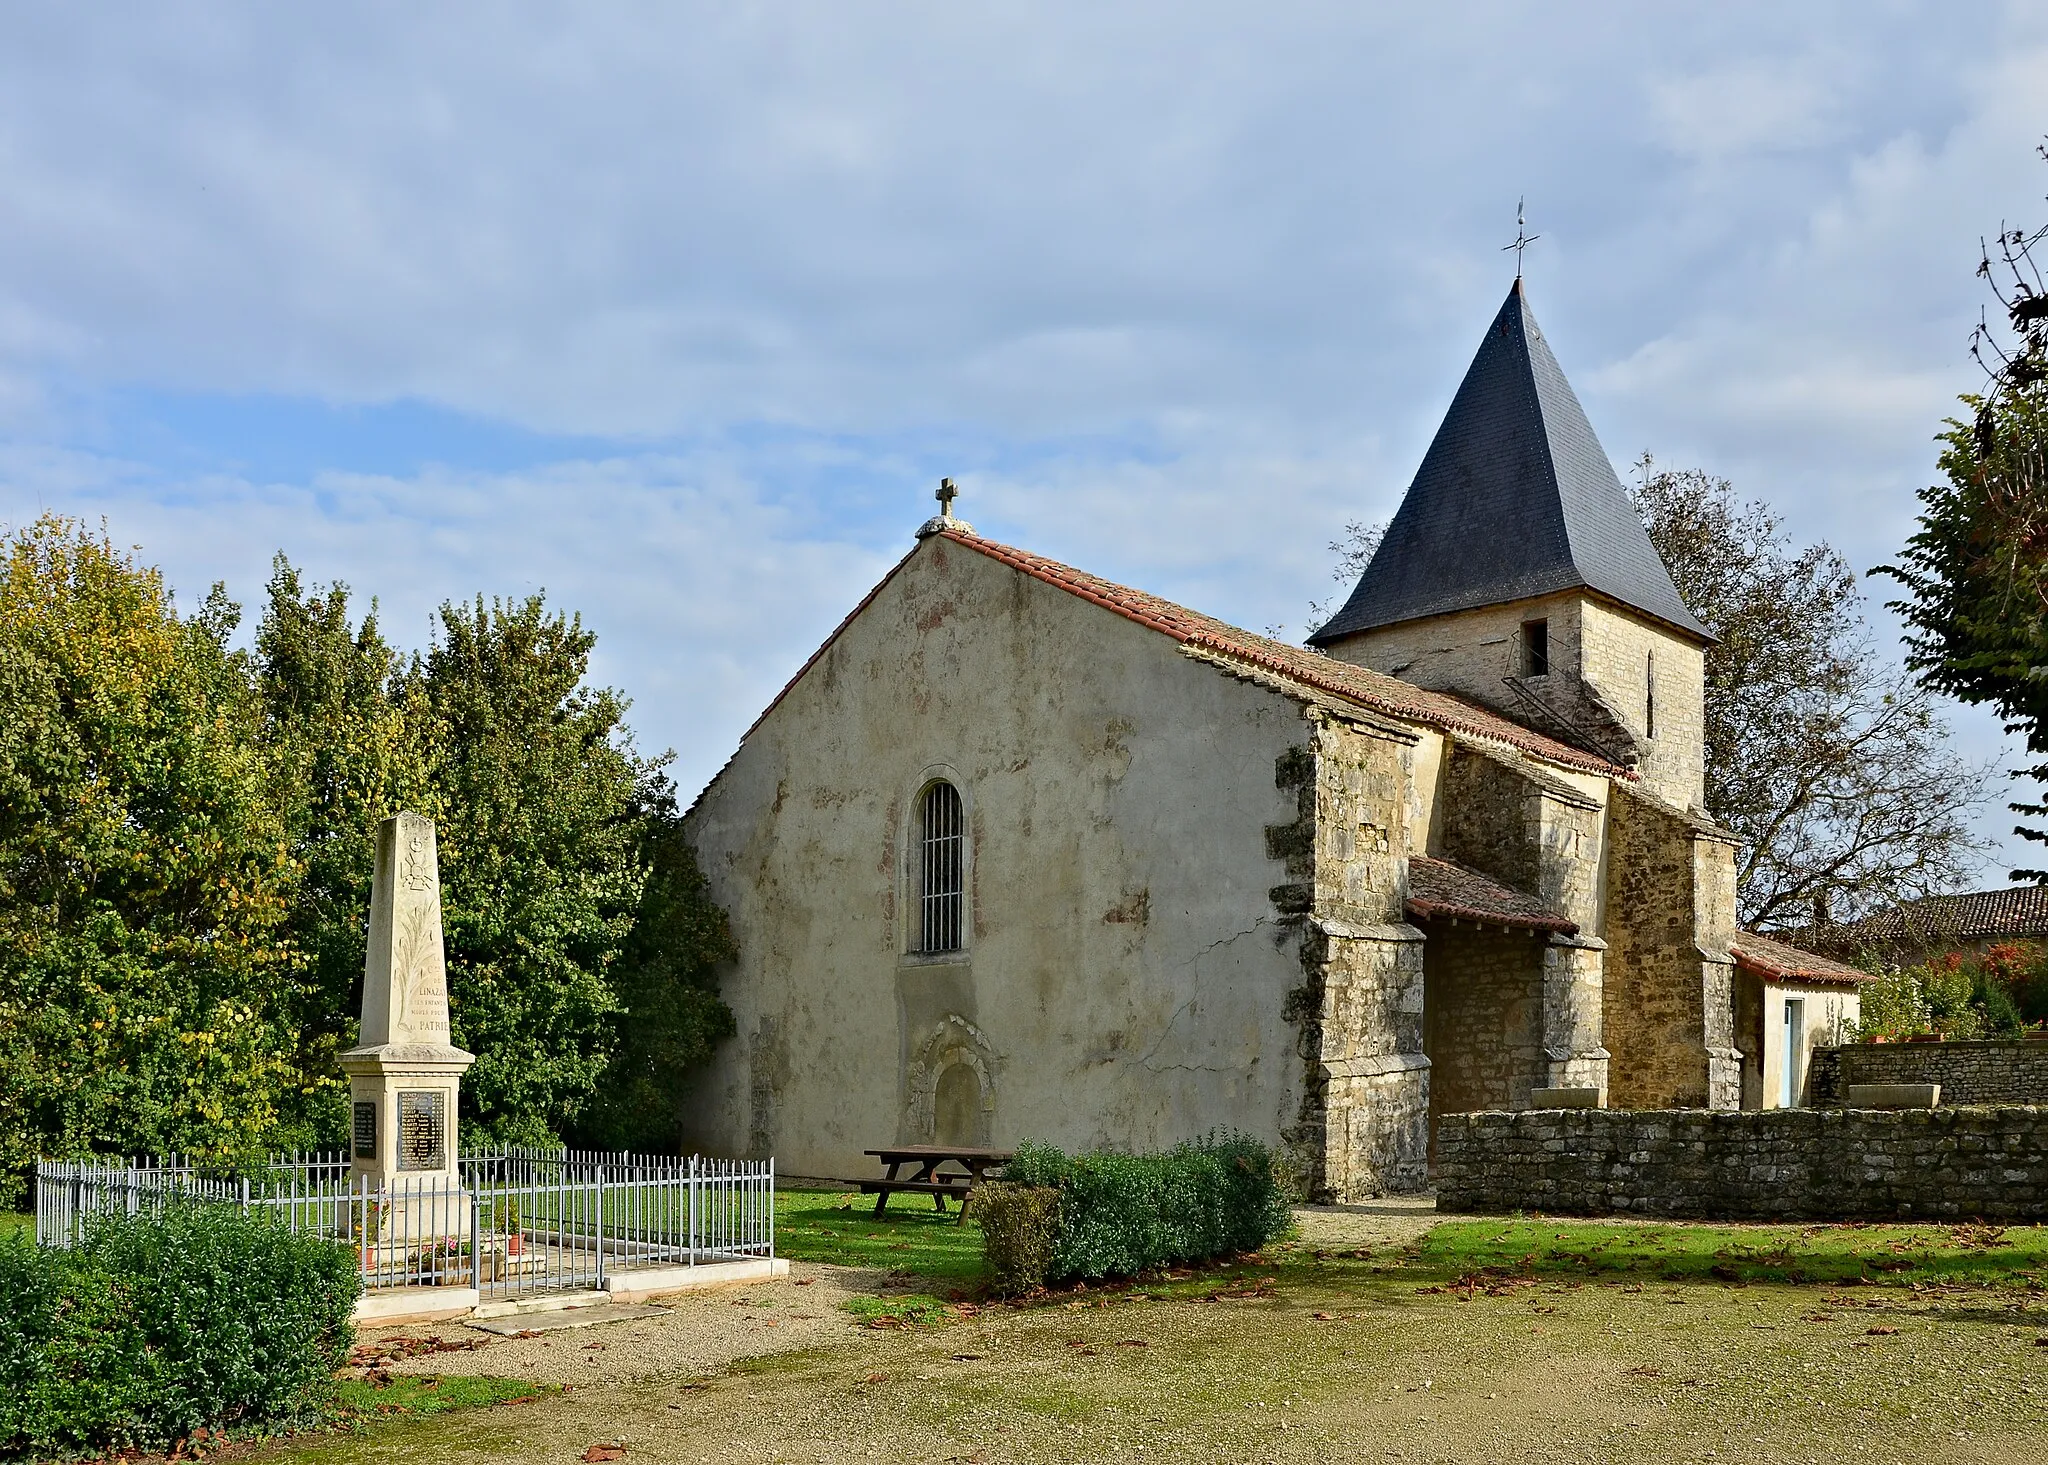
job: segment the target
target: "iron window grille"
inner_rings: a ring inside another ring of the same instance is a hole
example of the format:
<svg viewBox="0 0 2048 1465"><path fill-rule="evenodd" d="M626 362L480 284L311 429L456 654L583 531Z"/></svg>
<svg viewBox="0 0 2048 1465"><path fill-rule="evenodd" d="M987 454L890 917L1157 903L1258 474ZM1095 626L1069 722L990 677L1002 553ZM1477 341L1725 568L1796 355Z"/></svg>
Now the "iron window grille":
<svg viewBox="0 0 2048 1465"><path fill-rule="evenodd" d="M955 951L962 949L965 838L962 804L958 791L949 783L939 782L929 786L923 798L920 844L920 952L931 953Z"/></svg>

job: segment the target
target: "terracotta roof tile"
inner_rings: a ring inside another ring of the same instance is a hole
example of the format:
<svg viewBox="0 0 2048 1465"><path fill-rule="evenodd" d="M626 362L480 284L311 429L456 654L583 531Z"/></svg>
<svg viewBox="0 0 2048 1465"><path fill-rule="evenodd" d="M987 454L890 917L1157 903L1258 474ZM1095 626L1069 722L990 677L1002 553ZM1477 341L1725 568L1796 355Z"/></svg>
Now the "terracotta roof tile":
<svg viewBox="0 0 2048 1465"><path fill-rule="evenodd" d="M1531 930L1577 934L1577 924L1535 898L1452 861L1426 856L1411 856L1408 862L1409 888L1407 911L1417 919L1464 919Z"/></svg>
<svg viewBox="0 0 2048 1465"><path fill-rule="evenodd" d="M1238 628L1147 593L1111 582L1045 557L975 536L946 530L943 537L1189 645L1241 661L1380 714L1507 745L1560 765L1615 778L1635 779L1636 774L1596 754L1542 734L1462 698L1418 688L1389 676Z"/></svg>
<svg viewBox="0 0 2048 1465"><path fill-rule="evenodd" d="M1874 980L1869 973L1791 945L1780 940L1745 931L1739 931L1730 947L1738 966L1768 980L1792 980L1843 983L1859 983Z"/></svg>
<svg viewBox="0 0 2048 1465"><path fill-rule="evenodd" d="M2001 937L2048 937L2048 886L2028 885L1986 891L1928 897L1904 903L1857 921L1802 931L1803 937L1834 950L1849 950L1868 943L1896 943L1937 944L1944 941L1964 941Z"/></svg>

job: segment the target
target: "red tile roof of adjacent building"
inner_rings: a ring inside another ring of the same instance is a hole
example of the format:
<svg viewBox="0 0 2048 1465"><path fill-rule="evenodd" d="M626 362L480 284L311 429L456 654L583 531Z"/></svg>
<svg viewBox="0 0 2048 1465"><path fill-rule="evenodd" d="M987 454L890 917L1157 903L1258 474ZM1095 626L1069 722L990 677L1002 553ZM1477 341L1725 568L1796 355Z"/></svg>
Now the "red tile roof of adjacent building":
<svg viewBox="0 0 2048 1465"><path fill-rule="evenodd" d="M1537 899L1455 862L1435 857L1413 856L1408 861L1409 891L1406 910L1417 919L1461 919L1530 930L1577 934L1577 924Z"/></svg>
<svg viewBox="0 0 2048 1465"><path fill-rule="evenodd" d="M1767 980L1839 983L1859 983L1875 980L1869 973L1791 945L1780 940L1740 930L1729 947L1738 966Z"/></svg>
<svg viewBox="0 0 2048 1465"><path fill-rule="evenodd" d="M1859 920L1826 927L1805 928L1800 935L1832 949L1849 950L1866 943L1912 943L1922 945L2003 937L2048 937L2048 886L2028 885L1978 892L1933 896L1907 902Z"/></svg>
<svg viewBox="0 0 2048 1465"><path fill-rule="evenodd" d="M1449 694L1424 690L1387 675L1346 663L1314 651L1249 632L1139 590L1102 579L1043 556L950 529L941 536L1170 637L1385 715L1504 744L1556 764L1609 777L1634 779L1636 774L1598 755L1533 730L1478 705Z"/></svg>

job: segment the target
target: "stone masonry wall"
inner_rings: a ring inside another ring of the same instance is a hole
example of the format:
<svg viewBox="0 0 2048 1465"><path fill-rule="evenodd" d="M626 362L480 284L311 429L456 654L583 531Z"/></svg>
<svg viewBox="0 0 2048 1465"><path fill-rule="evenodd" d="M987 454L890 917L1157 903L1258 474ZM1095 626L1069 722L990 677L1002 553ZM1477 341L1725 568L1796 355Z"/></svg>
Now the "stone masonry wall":
<svg viewBox="0 0 2048 1465"><path fill-rule="evenodd" d="M1733 921L1732 858L1724 842L1701 834L1692 820L1618 787L1609 805L1609 875L1603 1008L1610 1104L1618 1108L1737 1107L1740 1097L1739 1057L1734 1050L1732 963L1726 952Z"/></svg>
<svg viewBox="0 0 2048 1465"><path fill-rule="evenodd" d="M1415 620L1356 633L1326 648L1332 658L1388 673L1417 686L1458 693L1498 708L1505 702L1503 678L1523 672L1517 660L1519 629L1527 621L1547 620L1550 664L1558 677L1577 678L1580 669L1579 620L1583 596L1571 592Z"/></svg>
<svg viewBox="0 0 2048 1465"><path fill-rule="evenodd" d="M1577 1110L1445 1115L1435 1133L1440 1212L1507 1212L1774 1220L1861 1220L1957 1218L2048 1219L2048 1109L2019 1106L1888 1112L1859 1110L1673 1111Z"/></svg>
<svg viewBox="0 0 2048 1465"><path fill-rule="evenodd" d="M1810 1061L1808 1097L1815 1106L1840 1105L1847 1084L1882 1083L1936 1083L1941 1085L1941 1102L1945 1105L2020 1104L2048 1105L2048 1042L2016 1040L1987 1040L1874 1045L1860 1044L1815 1051Z"/></svg>
<svg viewBox="0 0 2048 1465"><path fill-rule="evenodd" d="M1430 1059L1430 1107L1432 1114L1527 1106L1530 1090L1548 1083L1548 1062L1543 1048L1544 938L1525 931L1505 931L1433 921L1423 952L1425 977L1424 1047Z"/></svg>
<svg viewBox="0 0 2048 1465"><path fill-rule="evenodd" d="M1644 756L1638 770L1646 787L1668 802L1694 810L1704 803L1704 648L1646 620L1599 601L1587 599L1580 617L1581 676L1599 691L1638 740ZM1654 674L1654 720L1652 716L1650 683Z"/></svg>

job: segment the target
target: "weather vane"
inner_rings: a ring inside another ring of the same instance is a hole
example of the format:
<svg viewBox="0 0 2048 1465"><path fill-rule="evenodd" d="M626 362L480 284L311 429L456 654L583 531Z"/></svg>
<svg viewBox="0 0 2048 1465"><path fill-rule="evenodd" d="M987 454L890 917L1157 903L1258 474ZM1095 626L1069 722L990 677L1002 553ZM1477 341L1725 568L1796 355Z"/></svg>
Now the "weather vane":
<svg viewBox="0 0 2048 1465"><path fill-rule="evenodd" d="M1542 236L1527 236L1525 228L1525 198L1518 199L1517 218L1517 239L1509 245L1502 247L1504 252L1511 249L1516 253L1516 278L1518 282L1522 277L1522 253L1528 244L1534 242Z"/></svg>

